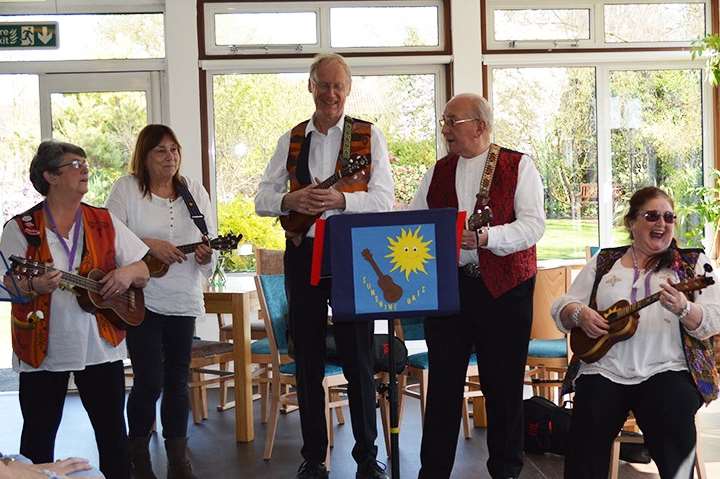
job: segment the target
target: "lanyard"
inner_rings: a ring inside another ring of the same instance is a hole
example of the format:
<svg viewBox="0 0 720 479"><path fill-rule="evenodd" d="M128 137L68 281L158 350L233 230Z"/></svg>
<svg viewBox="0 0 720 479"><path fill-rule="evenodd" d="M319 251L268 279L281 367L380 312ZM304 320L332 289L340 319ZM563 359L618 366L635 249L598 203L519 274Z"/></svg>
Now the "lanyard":
<svg viewBox="0 0 720 479"><path fill-rule="evenodd" d="M634 274L632 287L631 292L631 303L637 303L637 289L636 284L639 278L640 271L637 259L635 252L634 247L631 247L632 258L633 262L633 268ZM650 296L650 282L653 272L651 271L646 273L644 284L645 288L645 297Z"/></svg>
<svg viewBox="0 0 720 479"><path fill-rule="evenodd" d="M65 251L68 258L68 272L73 272L73 265L77 249L80 230L82 222L81 208L77 209L74 220L73 243L71 248L68 247L67 243L61 234L58 233L56 224L53 216L46 202L44 204L44 210L47 216L51 230L56 235Z"/></svg>

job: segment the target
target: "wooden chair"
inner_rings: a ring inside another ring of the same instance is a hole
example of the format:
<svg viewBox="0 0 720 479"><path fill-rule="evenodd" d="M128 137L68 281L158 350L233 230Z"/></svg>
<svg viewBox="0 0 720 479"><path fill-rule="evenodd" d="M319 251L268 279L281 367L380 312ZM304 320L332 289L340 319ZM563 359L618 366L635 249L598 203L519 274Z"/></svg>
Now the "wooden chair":
<svg viewBox="0 0 720 479"><path fill-rule="evenodd" d="M284 251L259 248L255 248L256 274L284 274ZM254 399L262 399L262 422L266 423L267 417L265 388L267 383L267 371L270 366L270 352L266 342L257 345L253 351L253 363L259 364L261 369L265 369L264 374L260 375L260 392L254 396ZM225 322L223 314L217 314L219 334L219 340L225 342L231 342L233 335L233 324ZM224 377L220 382L221 389L218 410L223 411L234 407L234 402L227 402L227 395L229 384L233 379ZM251 340L261 340L267 337L265 326L261 318L251 321ZM227 364L220 364L220 370L227 370ZM268 363L263 362L266 358Z"/></svg>
<svg viewBox="0 0 720 479"><path fill-rule="evenodd" d="M562 380L569 364L570 356L568 337L558 329L550 313L551 306L554 300L566 293L571 281L569 268L563 266L559 267L539 270L537 274L533 299L533 315L527 361L530 370L528 375L531 379L528 384L532 385L534 394L543 396L551 400L560 400L559 392L556 399L554 392L558 390L562 384Z"/></svg>
<svg viewBox="0 0 720 479"><path fill-rule="evenodd" d="M269 421L266 437L264 459L268 461L271 457L280 409L283 404L293 404L295 393L282 393L284 385L295 386L295 363L286 361L288 348L287 337L287 323L288 307L285 286L284 275L257 275L255 279L262 315L268 335L268 343L271 354L271 405L269 413ZM325 378L322 383L325 391L325 410L330 446L333 442L333 427L332 410L343 407L348 401L342 400L335 400L333 389L348 384L339 365L328 363L325 369ZM325 464L330 470L330 448L328 448ZM340 414L339 422L344 422Z"/></svg>
<svg viewBox="0 0 720 479"><path fill-rule="evenodd" d="M221 382L234 373L226 370L224 366L219 369L209 369L208 366L226 364L233 361L233 347L232 343L217 341L206 341L194 338L192 346L190 366L190 380L189 384L191 407L194 423L199 423L208 418L207 397L207 386ZM206 374L217 376L211 379L205 379Z"/></svg>

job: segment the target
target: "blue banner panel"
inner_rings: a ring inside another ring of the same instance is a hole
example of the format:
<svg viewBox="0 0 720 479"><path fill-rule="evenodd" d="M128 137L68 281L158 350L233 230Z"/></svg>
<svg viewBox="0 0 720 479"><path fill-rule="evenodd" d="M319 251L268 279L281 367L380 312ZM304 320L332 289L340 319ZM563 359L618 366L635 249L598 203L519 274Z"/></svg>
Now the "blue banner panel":
<svg viewBox="0 0 720 479"><path fill-rule="evenodd" d="M332 276L332 295L333 321L369 320L402 317L448 315L459 310L456 226L457 209L441 209L363 214L335 215L327 220L325 233L324 258Z"/></svg>

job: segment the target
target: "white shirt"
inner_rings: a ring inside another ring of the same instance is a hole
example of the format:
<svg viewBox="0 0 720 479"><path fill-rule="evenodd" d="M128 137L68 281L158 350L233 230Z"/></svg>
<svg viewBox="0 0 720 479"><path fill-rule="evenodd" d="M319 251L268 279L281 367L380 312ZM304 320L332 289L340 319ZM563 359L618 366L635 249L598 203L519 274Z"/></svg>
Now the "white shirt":
<svg viewBox="0 0 720 479"><path fill-rule="evenodd" d="M336 210L328 210L320 217L324 218L341 213L356 213L389 211L393 208L394 194L394 185L389 163L387 144L381 132L373 125L371 129L371 174L367 192L344 192L346 207L344 211ZM288 191L289 175L287 169L287 159L290 142L290 131L279 138L275 152L267 166L258 188L258 192L255 198L256 213L261 216L276 216L287 215L290 211L281 211L281 200ZM312 119L307 124L305 135L312 132L308 160L308 164L311 178L323 181L334 174L341 145L344 114L337 123L329 129L326 135L317 130ZM307 237L314 237L314 224L308 232Z"/></svg>
<svg viewBox="0 0 720 479"><path fill-rule="evenodd" d="M666 371L682 371L687 369L678 317L656 302L639 311L639 324L636 333L628 339L613 345L603 358L591 364L581 363L579 374L599 374L614 382L621 384L637 384L658 373ZM604 310L623 299L630 302L634 275L633 267L624 267L619 259L600 281L596 299L598 310ZM557 299L552 305L551 312L559 329L567 333L560 320L560 313L565 306L575 302L588 305L597 267L597 257L593 257L578 275L567 294ZM701 294L695 293L694 301L702 310L703 317L700 327L687 333L699 339L705 339L720 332L720 286L717 282L703 290ZM679 281L676 274L668 268L657 272L641 272L635 285L637 289L636 300L640 300L660 290L660 284L670 277L673 282ZM701 254L696 265L696 274L704 274L703 265L710 262L705 255ZM644 289L647 274L651 274L649 292Z"/></svg>
<svg viewBox="0 0 720 479"><path fill-rule="evenodd" d="M135 176L126 176L118 179L114 185L107 201L107 208L132 230L141 239L149 238L167 241L176 246L195 243L202 240L202 234L193 221L184 200L179 196L173 201L151 194L143 196ZM167 273L159 278L151 278L145 289L145 307L158 314L197 317L205 314L203 292L206 280L212 273L217 255L214 251L212 261L204 265L199 265L191 253L185 262L171 264ZM192 179L186 178L189 190L205 220L211 239L217 236L216 216L212 208L208 194L200 183Z"/></svg>
<svg viewBox="0 0 720 479"><path fill-rule="evenodd" d="M514 200L515 221L507 224L493 226L488 229L488 244L484 247L496 255L503 256L530 248L540 240L545 230L545 217L542 180L534 163L529 156L523 155L520 161ZM489 150L473 158L459 157L455 178L455 186L458 198L458 210L468 212L468 217L472 214ZM434 171L435 164L426 173L408 209L428 209L427 196ZM459 264L478 263L477 251L461 249Z"/></svg>
<svg viewBox="0 0 720 479"><path fill-rule="evenodd" d="M48 371L79 371L88 366L121 360L128 356L124 340L115 348L99 335L96 317L80 308L75 294L59 288L51 293L49 333L47 356L37 369L19 360L18 356L13 353L13 367L15 371L24 372L43 370ZM147 253L148 247L134 235L127 227L111 214L115 235L115 261L117 265L124 266L140 260ZM57 235L47 228L45 234L55 267L61 270L76 273L80 264L84 241L84 236L81 231L72 267L68 269L68 258ZM24 257L27 250L27 241L15 220L6 223L0 242L0 249L7 258L12 254ZM74 241L74 227L71 227L66 243L70 246Z"/></svg>

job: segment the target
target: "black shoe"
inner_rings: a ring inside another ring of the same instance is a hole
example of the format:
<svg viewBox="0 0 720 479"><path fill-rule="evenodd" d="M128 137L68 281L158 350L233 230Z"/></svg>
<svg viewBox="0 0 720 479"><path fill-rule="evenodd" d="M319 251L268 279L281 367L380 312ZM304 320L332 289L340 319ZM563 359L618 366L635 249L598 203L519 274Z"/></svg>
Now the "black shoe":
<svg viewBox="0 0 720 479"><path fill-rule="evenodd" d="M386 471L386 466L373 459L365 462L363 464L359 465L356 474L356 479L390 479Z"/></svg>
<svg viewBox="0 0 720 479"><path fill-rule="evenodd" d="M296 479L328 479L329 475L327 470L324 464L320 463L311 463L306 461L301 464L298 470L296 477Z"/></svg>

